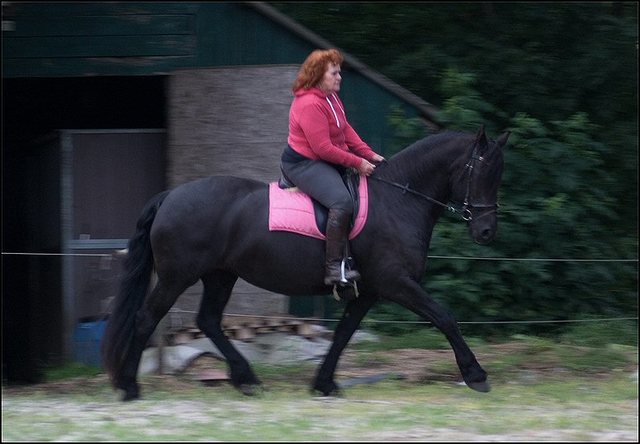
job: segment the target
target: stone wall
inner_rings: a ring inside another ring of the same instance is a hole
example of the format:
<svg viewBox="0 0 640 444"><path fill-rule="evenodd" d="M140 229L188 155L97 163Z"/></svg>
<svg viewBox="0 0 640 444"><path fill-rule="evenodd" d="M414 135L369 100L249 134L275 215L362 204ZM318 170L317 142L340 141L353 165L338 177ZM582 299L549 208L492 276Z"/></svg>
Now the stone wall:
<svg viewBox="0 0 640 444"><path fill-rule="evenodd" d="M211 175L231 175L269 182L279 178L280 155L286 143L288 126L288 113L292 97L291 88L299 67L291 65L275 65L271 66L246 66L175 71L169 78L167 88L168 117L167 180L169 186L174 187L188 181ZM268 315L281 315L288 313L288 297L265 291L239 279L225 313ZM200 302L202 287L199 283L189 289L178 301L170 318L172 323L192 324Z"/></svg>
<svg viewBox="0 0 640 444"><path fill-rule="evenodd" d="M169 148L168 176L170 187L198 178L214 174L227 174L267 181L275 180L279 175L279 157L286 143L288 124L288 113L292 98L291 87L297 72L297 66L278 66L236 67L179 71L170 77L168 104Z"/></svg>

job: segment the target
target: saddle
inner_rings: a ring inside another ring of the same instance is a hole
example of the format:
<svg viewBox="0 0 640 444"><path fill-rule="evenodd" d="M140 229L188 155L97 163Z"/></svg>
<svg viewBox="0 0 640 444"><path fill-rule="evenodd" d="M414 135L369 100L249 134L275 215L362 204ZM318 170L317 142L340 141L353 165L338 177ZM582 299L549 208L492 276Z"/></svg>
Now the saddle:
<svg viewBox="0 0 640 444"><path fill-rule="evenodd" d="M328 209L305 193L299 191L291 181L283 174L278 181L269 184L269 231L288 231L323 240L326 239L326 228L328 216ZM365 176L360 176L354 169L347 169L342 176L344 182L353 200L354 207L348 239L352 239L358 235L365 225L368 213L368 184ZM346 284L334 285L333 292L335 299L350 301L359 295L356 281ZM351 256L349 242L346 242L344 256L343 266L349 268L355 268L354 260Z"/></svg>
<svg viewBox="0 0 640 444"><path fill-rule="evenodd" d="M350 226L351 230L358 229L357 233L352 231L349 237L350 239L354 237L358 234L365 222L357 223L363 219L363 215L360 211L360 188L366 185L366 180L359 175L356 170L349 168L342 174L342 178L348 190L353 202L353 212ZM319 202L306 194L299 192L309 199L312 204L316 228L322 237L309 232L300 234L306 234L311 236L324 238L326 234L326 228L328 216L328 208L324 206ZM283 171L277 183L277 187L282 190L287 190L292 192L298 189L286 176ZM277 228L270 223L270 229L274 230ZM270 210L270 214L273 214L273 204ZM365 180L365 183L361 184L361 180ZM281 229L285 230L287 229L281 226ZM366 221L366 212L364 218Z"/></svg>

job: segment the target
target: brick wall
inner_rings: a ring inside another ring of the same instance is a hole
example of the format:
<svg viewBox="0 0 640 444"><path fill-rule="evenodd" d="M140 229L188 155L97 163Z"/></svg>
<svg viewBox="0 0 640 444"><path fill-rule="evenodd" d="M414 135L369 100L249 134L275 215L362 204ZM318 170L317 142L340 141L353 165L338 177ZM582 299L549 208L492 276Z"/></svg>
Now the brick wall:
<svg viewBox="0 0 640 444"><path fill-rule="evenodd" d="M266 182L276 180L279 176L280 155L286 143L288 123L288 112L292 97L291 87L299 67L290 65L271 66L248 66L176 71L168 80L168 113L167 182L171 188L188 181L211 175L232 175L260 180ZM288 310L288 297L265 291L239 280L225 313L268 315L286 314ZM200 283L189 289L178 301L174 309L187 311L183 316L172 315L172 322L190 323L194 315L188 313L198 310L202 287Z"/></svg>

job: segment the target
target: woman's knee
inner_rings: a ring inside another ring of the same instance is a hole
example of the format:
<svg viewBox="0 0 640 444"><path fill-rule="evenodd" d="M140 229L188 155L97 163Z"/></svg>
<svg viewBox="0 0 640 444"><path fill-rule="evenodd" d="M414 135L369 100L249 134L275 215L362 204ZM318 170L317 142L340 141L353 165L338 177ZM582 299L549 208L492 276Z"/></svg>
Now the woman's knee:
<svg viewBox="0 0 640 444"><path fill-rule="evenodd" d="M344 211L352 215L354 208L353 201L351 197L347 192L347 196L343 196L336 200L335 200L333 204L328 207L331 209L335 209Z"/></svg>

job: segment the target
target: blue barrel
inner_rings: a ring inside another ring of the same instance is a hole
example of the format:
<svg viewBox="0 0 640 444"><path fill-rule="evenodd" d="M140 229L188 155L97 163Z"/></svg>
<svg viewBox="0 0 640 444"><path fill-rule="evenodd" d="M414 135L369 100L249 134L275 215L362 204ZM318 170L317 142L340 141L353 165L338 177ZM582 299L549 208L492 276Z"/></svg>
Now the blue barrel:
<svg viewBox="0 0 640 444"><path fill-rule="evenodd" d="M74 361L90 366L102 368L102 361L100 352L101 344L106 324L106 320L91 321L79 322L74 331L73 338L73 357Z"/></svg>

